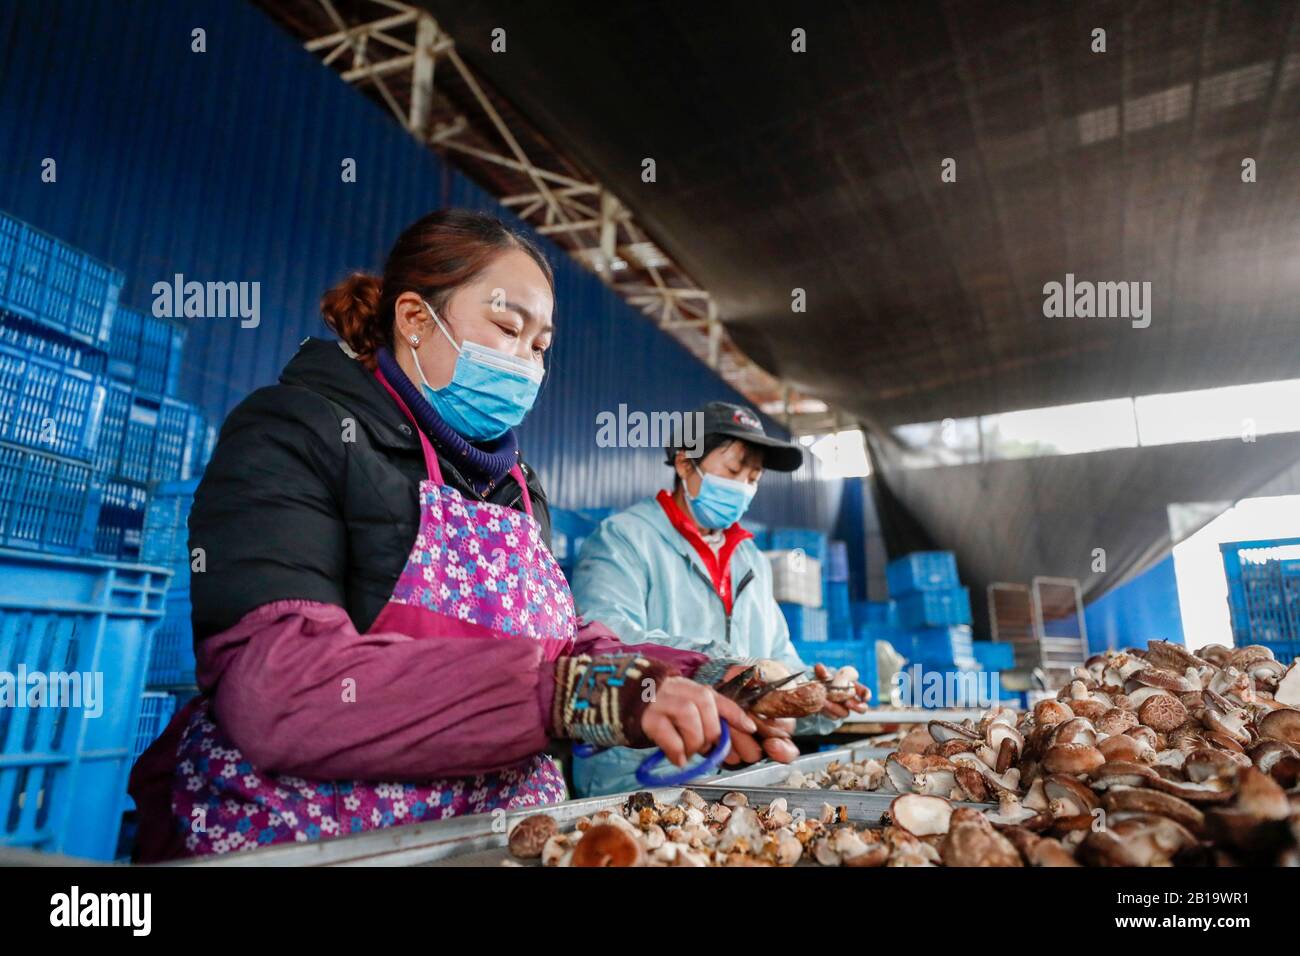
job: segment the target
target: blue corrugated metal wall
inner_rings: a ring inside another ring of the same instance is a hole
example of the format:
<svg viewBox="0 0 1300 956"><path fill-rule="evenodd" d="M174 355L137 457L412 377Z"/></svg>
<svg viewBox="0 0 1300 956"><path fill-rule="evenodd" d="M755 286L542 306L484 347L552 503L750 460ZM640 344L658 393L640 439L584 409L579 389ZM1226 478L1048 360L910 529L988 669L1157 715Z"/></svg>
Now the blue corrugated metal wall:
<svg viewBox="0 0 1300 956"><path fill-rule="evenodd" d="M243 330L234 319L192 321L181 393L220 418L251 389L272 382L303 336L324 334L316 303L321 292L352 268L379 270L388 245L406 223L443 204L501 212L493 198L419 146L388 117L251 6L226 0L120 0L111 4L49 0L0 8L0 207L125 270L124 302L147 309L152 284L178 271L195 280L260 281L262 324ZM679 410L712 398L738 398L711 371L561 252L553 251L558 295L554 375L521 435L556 504L565 507L622 506L662 485L668 472L654 451L597 449L595 413L625 404L636 410ZM795 477L768 475L753 510L755 520L830 528L840 508L840 481L822 481L806 466ZM341 183L340 164L345 156L357 160L358 182ZM58 183L40 182L41 163L46 156L58 162ZM191 53L191 29L207 31L207 53Z"/></svg>
<svg viewBox="0 0 1300 956"><path fill-rule="evenodd" d="M1090 649L1094 652L1144 645L1150 640L1159 639L1180 643L1185 643L1173 557L1171 553L1162 561L1137 577L1114 589L1086 607L1085 615Z"/></svg>

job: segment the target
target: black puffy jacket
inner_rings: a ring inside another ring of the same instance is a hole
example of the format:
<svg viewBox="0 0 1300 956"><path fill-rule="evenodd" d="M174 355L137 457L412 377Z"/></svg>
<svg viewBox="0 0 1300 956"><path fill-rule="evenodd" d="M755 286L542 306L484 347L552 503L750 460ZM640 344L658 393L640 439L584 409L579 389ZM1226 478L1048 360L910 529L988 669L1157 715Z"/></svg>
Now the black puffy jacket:
<svg viewBox="0 0 1300 956"><path fill-rule="evenodd" d="M196 642L226 629L256 607L280 599L302 599L344 606L359 633L367 630L388 599L412 548L419 519L418 483L426 478L424 459L414 426L373 375L332 341L307 338L281 375L279 384L254 391L230 413L222 427L215 451L197 490L189 521L189 547L203 549L207 572L191 575L192 618ZM466 496L522 510L522 493L513 478L502 481L485 498L477 493L454 465L439 455L444 480ZM545 496L533 470L521 462L544 541L550 542L550 521ZM356 422L348 436L346 419Z"/></svg>

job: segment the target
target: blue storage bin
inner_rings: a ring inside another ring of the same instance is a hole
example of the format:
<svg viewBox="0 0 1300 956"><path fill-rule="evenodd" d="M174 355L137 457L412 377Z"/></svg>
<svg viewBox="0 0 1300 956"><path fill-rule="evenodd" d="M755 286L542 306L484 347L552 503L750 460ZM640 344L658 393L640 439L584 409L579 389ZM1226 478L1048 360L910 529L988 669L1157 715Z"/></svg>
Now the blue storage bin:
<svg viewBox="0 0 1300 956"><path fill-rule="evenodd" d="M849 586L847 581L832 581L824 581L823 592L823 603L831 620L843 622L844 626L852 630L852 613L849 595Z"/></svg>
<svg viewBox="0 0 1300 956"><path fill-rule="evenodd" d="M105 348L115 318L119 296L124 280L123 274L87 256L84 260L74 310L71 334L79 338L85 336L87 341L99 348Z"/></svg>
<svg viewBox="0 0 1300 956"><path fill-rule="evenodd" d="M847 546L846 542L839 540L830 540L827 546L827 559L824 569L824 576L827 581L838 582L847 582L849 578L849 568Z"/></svg>
<svg viewBox="0 0 1300 956"><path fill-rule="evenodd" d="M0 546L67 553L90 552L93 546L98 510L100 489L89 466L83 463L15 446L0 443Z"/></svg>
<svg viewBox="0 0 1300 956"><path fill-rule="evenodd" d="M770 550L801 550L809 557L817 559L824 569L827 562L828 536L824 533L812 529L798 528L771 528L769 536Z"/></svg>
<svg viewBox="0 0 1300 956"><path fill-rule="evenodd" d="M594 532L599 522L576 511L567 509L551 509L551 552L561 567L575 568L582 545L590 534Z"/></svg>
<svg viewBox="0 0 1300 956"><path fill-rule="evenodd" d="M825 608L812 608L799 604L782 602L778 604L787 622L792 641L815 643L825 643L828 639L828 617Z"/></svg>
<svg viewBox="0 0 1300 956"><path fill-rule="evenodd" d="M7 307L35 319L41 320L45 294L45 280L50 256L53 246L53 239L20 222L4 293Z"/></svg>
<svg viewBox="0 0 1300 956"><path fill-rule="evenodd" d="M851 610L855 626L860 627L865 624L870 624L888 626L896 626L898 621L897 610L897 603L891 599L887 601L864 601L852 602Z"/></svg>
<svg viewBox="0 0 1300 956"><path fill-rule="evenodd" d="M898 652L911 662L924 661L952 661L975 662L972 632L969 626L952 626L897 632L893 642Z"/></svg>
<svg viewBox="0 0 1300 956"><path fill-rule="evenodd" d="M62 365L77 368L96 376L104 374L106 364L106 355L102 350L49 329L30 319L0 307L0 343L17 350L23 355L40 357Z"/></svg>
<svg viewBox="0 0 1300 956"><path fill-rule="evenodd" d="M109 336L105 346L109 357L108 370L113 377L125 382L134 383L136 378L136 364L139 353L143 319L143 314L138 310L126 307L119 307L115 312Z"/></svg>
<svg viewBox="0 0 1300 956"><path fill-rule="evenodd" d="M25 227L21 221L0 212L0 306L6 306L8 301L8 285L15 266L18 249Z"/></svg>
<svg viewBox="0 0 1300 956"><path fill-rule="evenodd" d="M152 632L161 616L167 581L166 571L102 560L0 551L0 669L14 674L20 664L29 672L102 673L101 714L87 717L84 707L0 708L0 845L25 847L101 860L113 859L133 752Z"/></svg>
<svg viewBox="0 0 1300 956"><path fill-rule="evenodd" d="M917 592L952 589L959 585L955 555L949 551L916 552L889 562L886 568L886 575L890 595L895 598Z"/></svg>
<svg viewBox="0 0 1300 956"><path fill-rule="evenodd" d="M174 587L167 593L163 617L156 631L152 653L148 662L147 683L150 688L162 687L191 686L195 684L195 660L191 619L190 590Z"/></svg>
<svg viewBox="0 0 1300 956"><path fill-rule="evenodd" d="M141 560L142 535L148 497L147 489L141 484L115 479L103 480L95 537L94 550L97 555L124 560Z"/></svg>
<svg viewBox="0 0 1300 956"><path fill-rule="evenodd" d="M131 412L132 396L130 387L121 383L109 381L106 386L105 401L95 448L94 467L97 472L111 475L118 474L126 435L127 422Z"/></svg>
<svg viewBox="0 0 1300 956"><path fill-rule="evenodd" d="M205 469L215 446L217 430L198 409L191 406L187 431L185 457L182 469L182 479L190 479L200 477Z"/></svg>
<svg viewBox="0 0 1300 956"><path fill-rule="evenodd" d="M847 641L795 642L793 646L799 658L810 671L817 664L823 664L830 668L853 666L859 671L859 682L870 688L873 703L879 703L878 672L874 645L865 645L857 640Z"/></svg>
<svg viewBox="0 0 1300 956"><path fill-rule="evenodd" d="M154 447L157 437L161 407L161 402L142 397L136 392L128 410L117 474L133 481L143 482L149 479Z"/></svg>
<svg viewBox="0 0 1300 956"><path fill-rule="evenodd" d="M141 557L144 561L170 567L179 564L188 565L189 559L187 522L199 478L180 481L159 483L152 488L145 516L141 552ZM180 582L173 580L174 587Z"/></svg>
<svg viewBox="0 0 1300 956"><path fill-rule="evenodd" d="M141 705L131 760L133 764L164 730L177 710L177 697L171 693L156 691L145 691L141 697Z"/></svg>
<svg viewBox="0 0 1300 956"><path fill-rule="evenodd" d="M178 386L186 332L184 328L165 318L159 318L147 313L141 313L140 344L136 359L136 387L141 392L158 397L174 395Z"/></svg>
<svg viewBox="0 0 1300 956"><path fill-rule="evenodd" d="M0 440L60 455L87 460L93 456L105 400L105 391L97 376L85 370L37 355L27 354L12 346L0 344Z"/></svg>
<svg viewBox="0 0 1300 956"><path fill-rule="evenodd" d="M914 592L898 598L898 611L900 623L905 627L918 628L968 624L972 621L968 588L961 587L944 590Z"/></svg>
<svg viewBox="0 0 1300 956"><path fill-rule="evenodd" d="M174 481L188 476L183 474L186 457L188 434L192 409L190 405L165 397L160 405L149 472L150 481Z"/></svg>
<svg viewBox="0 0 1300 956"><path fill-rule="evenodd" d="M973 641L971 646L974 658L983 670L1002 672L1014 669L1014 645L1006 642L982 641Z"/></svg>

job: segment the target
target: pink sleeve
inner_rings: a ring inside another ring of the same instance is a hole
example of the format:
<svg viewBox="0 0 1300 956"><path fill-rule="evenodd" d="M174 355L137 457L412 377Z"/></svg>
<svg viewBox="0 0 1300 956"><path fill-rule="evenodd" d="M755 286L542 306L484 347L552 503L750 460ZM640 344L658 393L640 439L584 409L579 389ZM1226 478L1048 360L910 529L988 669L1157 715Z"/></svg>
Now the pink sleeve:
<svg viewBox="0 0 1300 956"><path fill-rule="evenodd" d="M623 643L611 629L599 622L579 619L579 625L575 638L574 654L594 655L632 651L649 658L675 666L686 677L692 677L698 667L710 660L707 655L652 643L630 645Z"/></svg>
<svg viewBox="0 0 1300 956"><path fill-rule="evenodd" d="M535 642L454 638L414 639L399 633L359 634L342 607L307 601L285 599L249 611L233 628L203 640L198 647L198 683L212 693L219 725L255 766L264 770L319 779L419 779L480 774L511 766L548 747L550 706L554 691L554 671Z"/></svg>

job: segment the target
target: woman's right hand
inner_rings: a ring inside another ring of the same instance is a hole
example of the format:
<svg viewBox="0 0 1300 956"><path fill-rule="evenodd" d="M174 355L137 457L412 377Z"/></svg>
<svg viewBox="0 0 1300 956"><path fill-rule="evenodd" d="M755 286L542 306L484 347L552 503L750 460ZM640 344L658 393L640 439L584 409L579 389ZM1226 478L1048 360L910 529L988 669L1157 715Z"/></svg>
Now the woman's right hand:
<svg viewBox="0 0 1300 956"><path fill-rule="evenodd" d="M753 735L759 730L753 719L734 702L716 693L712 688L680 676L672 676L663 680L654 690L654 697L642 713L640 722L643 733L664 752L666 758L679 768L685 766L690 756L710 752L721 737L721 721L725 720L734 730Z"/></svg>

